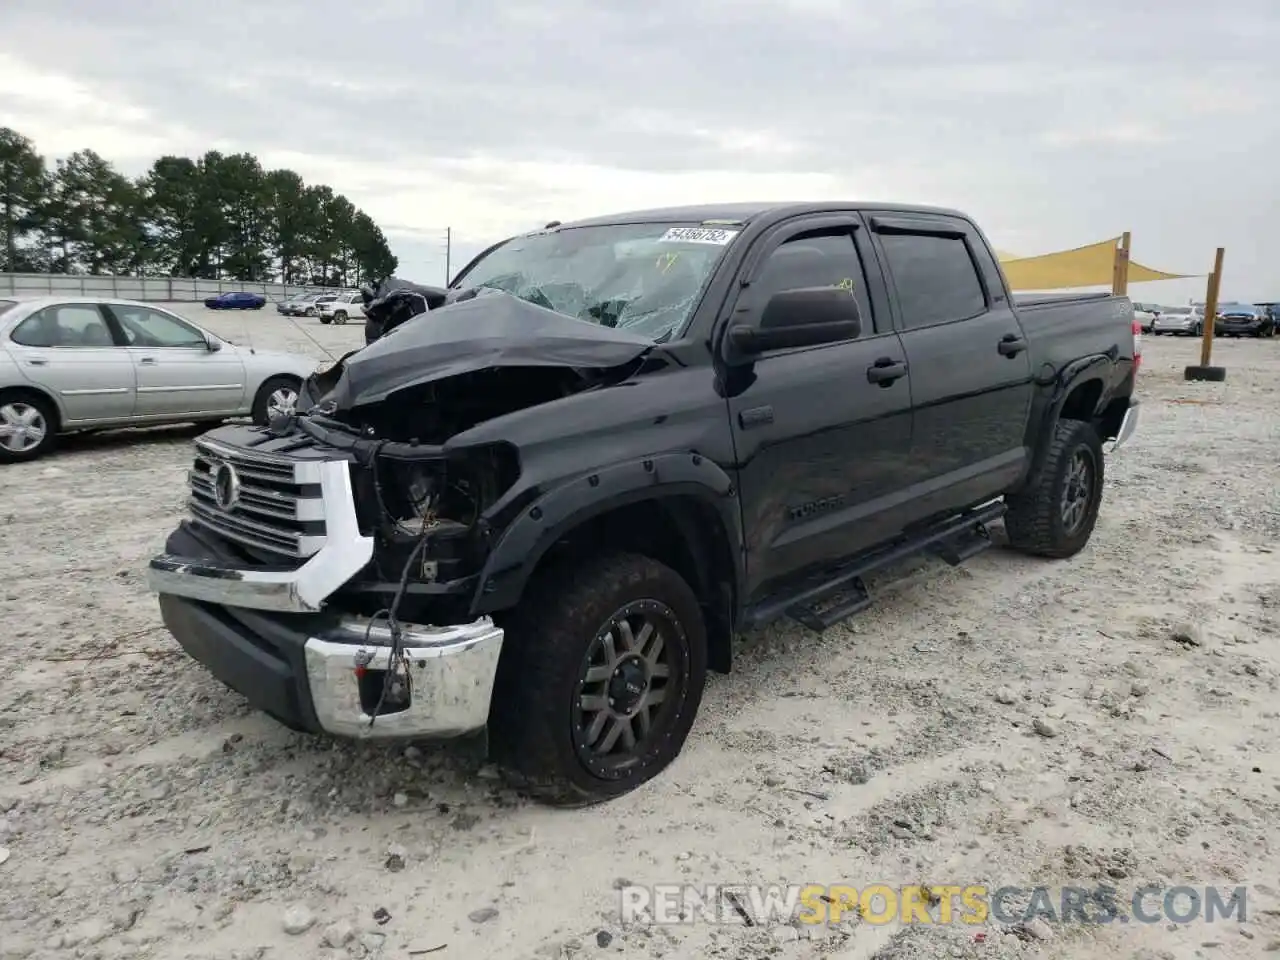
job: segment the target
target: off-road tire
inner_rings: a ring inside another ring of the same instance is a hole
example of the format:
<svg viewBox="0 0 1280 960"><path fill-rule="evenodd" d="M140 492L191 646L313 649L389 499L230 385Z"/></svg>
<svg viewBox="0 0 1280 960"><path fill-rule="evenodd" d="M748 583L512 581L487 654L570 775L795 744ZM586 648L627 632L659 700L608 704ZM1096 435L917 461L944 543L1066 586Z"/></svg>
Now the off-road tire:
<svg viewBox="0 0 1280 960"><path fill-rule="evenodd" d="M529 582L522 601L504 624L506 633L489 718L490 753L510 785L549 805L578 808L622 796L656 776L677 757L694 722L705 684L707 656L706 631L700 605L692 589L674 570L648 557L617 552L571 565L554 566ZM584 660L595 638L614 613L631 601L655 600L673 612L684 637L683 685L666 735L649 745L634 767L616 778L603 778L589 769L574 747L574 712Z"/></svg>
<svg viewBox="0 0 1280 960"><path fill-rule="evenodd" d="M34 391L19 389L0 391L0 406L10 403L20 403L37 409L45 423L46 431L42 440L35 446L17 453L0 446L0 463L15 463L31 461L44 456L53 450L58 441L59 417L57 409L52 402Z"/></svg>
<svg viewBox="0 0 1280 960"><path fill-rule="evenodd" d="M1025 489L1006 498L1005 526L1010 545L1015 549L1028 554L1057 559L1070 558L1085 547L1093 531L1101 504L1104 484L1104 459L1101 441L1093 425L1085 421L1062 419L1056 423L1043 464ZM1083 518L1074 531L1066 529L1063 518L1062 504L1070 466L1078 453L1092 459L1092 486Z"/></svg>
<svg viewBox="0 0 1280 960"><path fill-rule="evenodd" d="M1184 368L1184 379L1188 381L1209 382L1224 382L1226 378L1226 367L1191 365Z"/></svg>

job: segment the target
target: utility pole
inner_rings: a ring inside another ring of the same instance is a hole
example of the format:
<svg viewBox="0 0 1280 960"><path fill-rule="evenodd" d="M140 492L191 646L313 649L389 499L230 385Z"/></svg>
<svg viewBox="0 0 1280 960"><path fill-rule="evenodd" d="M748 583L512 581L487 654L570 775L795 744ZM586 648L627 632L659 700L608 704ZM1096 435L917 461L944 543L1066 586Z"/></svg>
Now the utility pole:
<svg viewBox="0 0 1280 960"><path fill-rule="evenodd" d="M446 227L445 274L445 286L447 286L451 277L451 227Z"/></svg>

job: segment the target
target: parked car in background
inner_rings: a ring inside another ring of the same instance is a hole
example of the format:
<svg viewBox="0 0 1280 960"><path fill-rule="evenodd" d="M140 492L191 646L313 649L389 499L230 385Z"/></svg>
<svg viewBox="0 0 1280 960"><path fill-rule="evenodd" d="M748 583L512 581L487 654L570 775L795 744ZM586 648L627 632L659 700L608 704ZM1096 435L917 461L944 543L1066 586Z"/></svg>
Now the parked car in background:
<svg viewBox="0 0 1280 960"><path fill-rule="evenodd" d="M288 316L299 316L314 317L317 313L317 304L324 298L332 299L334 295L328 294L311 293L301 296L295 300L287 301L281 306L285 307L281 312Z"/></svg>
<svg viewBox="0 0 1280 960"><path fill-rule="evenodd" d="M241 348L156 305L118 299L42 296L0 300L0 463L32 460L50 451L58 434L101 428L219 420L250 415L258 425L294 410L301 382L317 370L316 361L301 355Z"/></svg>
<svg viewBox="0 0 1280 960"><path fill-rule="evenodd" d="M1237 302L1228 302L1219 305L1215 326L1215 334L1236 337L1247 335L1255 337L1269 337L1274 335L1274 320L1266 315L1265 310L1257 305Z"/></svg>
<svg viewBox="0 0 1280 960"><path fill-rule="evenodd" d="M267 301L265 296L259 294L244 292L230 292L211 297L205 298L204 303L205 307L212 309L262 309Z"/></svg>
<svg viewBox="0 0 1280 960"><path fill-rule="evenodd" d="M1154 321L1159 315L1162 308L1154 304L1140 303L1135 301L1133 304L1135 319L1139 322L1140 327L1143 332L1152 332Z"/></svg>
<svg viewBox="0 0 1280 960"><path fill-rule="evenodd" d="M284 315L289 314L292 307L302 301L312 302L316 295L307 293L298 293L284 300L276 302L276 308L278 313Z"/></svg>
<svg viewBox="0 0 1280 960"><path fill-rule="evenodd" d="M1203 331L1203 312L1201 306L1163 307L1152 323L1152 333L1156 335L1167 334L1200 336Z"/></svg>
<svg viewBox="0 0 1280 960"><path fill-rule="evenodd" d="M363 298L359 291L351 291L337 295L334 299L323 299L317 302L316 310L317 316L322 324L333 323L339 325L346 324L351 316L364 317Z"/></svg>

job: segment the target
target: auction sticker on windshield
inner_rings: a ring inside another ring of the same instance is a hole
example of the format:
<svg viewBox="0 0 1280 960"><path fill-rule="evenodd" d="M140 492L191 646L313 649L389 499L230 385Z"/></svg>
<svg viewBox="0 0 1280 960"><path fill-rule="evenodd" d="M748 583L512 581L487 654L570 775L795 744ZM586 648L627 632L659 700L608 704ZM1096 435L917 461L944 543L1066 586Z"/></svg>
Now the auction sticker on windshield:
<svg viewBox="0 0 1280 960"><path fill-rule="evenodd" d="M741 231L716 228L698 227L674 227L669 229L659 238L659 242L676 242L699 243L717 245L726 245Z"/></svg>

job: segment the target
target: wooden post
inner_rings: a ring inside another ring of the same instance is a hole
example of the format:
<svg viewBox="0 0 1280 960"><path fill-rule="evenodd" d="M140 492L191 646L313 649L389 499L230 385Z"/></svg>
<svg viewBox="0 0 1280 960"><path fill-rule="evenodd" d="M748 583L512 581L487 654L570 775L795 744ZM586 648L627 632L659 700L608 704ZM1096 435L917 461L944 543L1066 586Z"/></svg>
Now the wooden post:
<svg viewBox="0 0 1280 960"><path fill-rule="evenodd" d="M1204 312L1203 330L1200 365L1206 368L1210 363L1211 351L1214 338L1216 314L1224 256L1224 248L1217 248L1215 258L1214 268L1208 279Z"/></svg>
<svg viewBox="0 0 1280 960"><path fill-rule="evenodd" d="M1127 230L1123 234L1115 254L1113 270L1113 295L1122 296L1127 295L1128 271L1130 254L1131 234Z"/></svg>

